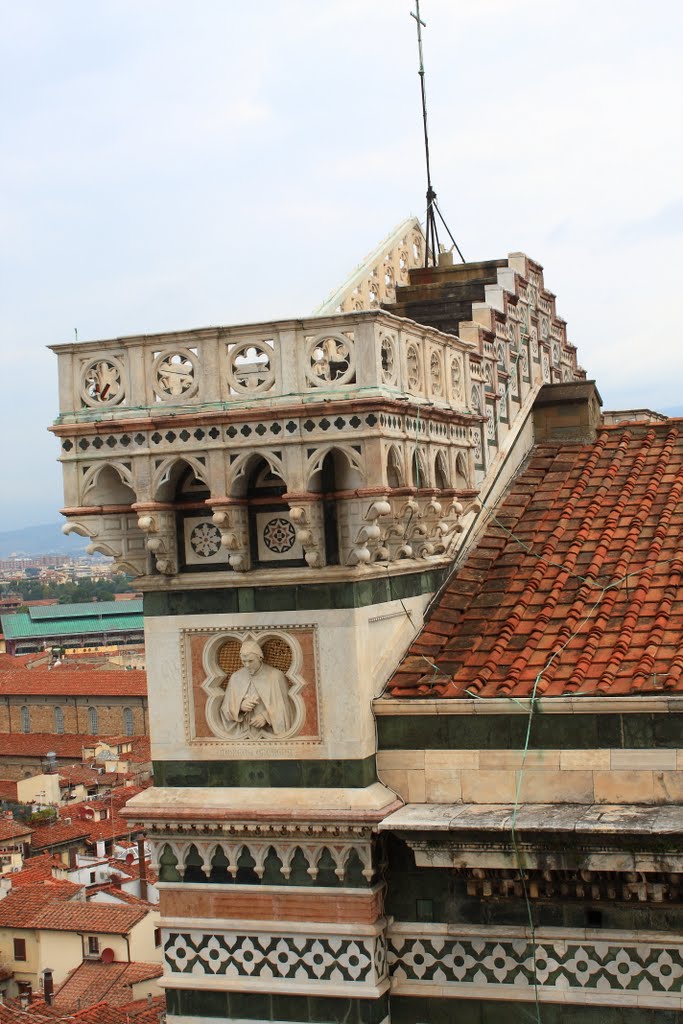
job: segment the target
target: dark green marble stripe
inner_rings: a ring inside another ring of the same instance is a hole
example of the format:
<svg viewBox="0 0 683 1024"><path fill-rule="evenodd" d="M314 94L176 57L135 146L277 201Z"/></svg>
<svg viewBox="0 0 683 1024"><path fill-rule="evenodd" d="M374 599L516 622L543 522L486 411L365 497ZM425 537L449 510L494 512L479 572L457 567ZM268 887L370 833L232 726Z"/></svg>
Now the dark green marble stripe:
<svg viewBox="0 0 683 1024"><path fill-rule="evenodd" d="M534 714L529 745L531 749L674 748L683 746L683 713L611 713L606 710L602 713L568 714ZM524 749L528 720L524 714L497 715L415 715L377 716L379 749Z"/></svg>
<svg viewBox="0 0 683 1024"><path fill-rule="evenodd" d="M194 1016L219 1018L224 1021L236 1020L250 1020L256 1022L280 1021L307 1022L325 1024L380 1024L389 1014L387 994L375 1000L311 996L282 995L236 992L166 989L166 996L169 1024L173 1016Z"/></svg>
<svg viewBox="0 0 683 1024"><path fill-rule="evenodd" d="M337 583L250 587L227 587L220 589L197 589L167 592L150 592L145 594L143 606L145 616L201 614L216 614L276 611L311 611L319 609L339 609L364 607L412 597L436 591L444 580L447 569L433 569L404 575Z"/></svg>
<svg viewBox="0 0 683 1024"><path fill-rule="evenodd" d="M490 1024L534 1024L539 1020L544 1024L680 1024L681 1018L677 1010L647 1008L634 1005L630 1007L621 1005L617 1006L541 1002L539 1018L534 1004L510 999L494 1000L476 1000L453 998L431 998L426 994L420 997L394 996L390 1000L391 1024ZM633 992L634 1004L638 993Z"/></svg>
<svg viewBox="0 0 683 1024"><path fill-rule="evenodd" d="M160 760L153 763L155 785L160 786L189 787L300 787L327 788L363 788L377 781L374 755L364 759L352 760L234 760L188 761Z"/></svg>

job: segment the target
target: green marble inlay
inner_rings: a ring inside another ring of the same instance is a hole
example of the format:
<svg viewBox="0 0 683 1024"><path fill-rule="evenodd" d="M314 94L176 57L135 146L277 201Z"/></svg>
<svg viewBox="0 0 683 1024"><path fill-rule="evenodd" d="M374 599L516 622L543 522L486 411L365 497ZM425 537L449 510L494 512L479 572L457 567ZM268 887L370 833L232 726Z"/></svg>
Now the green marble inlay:
<svg viewBox="0 0 683 1024"><path fill-rule="evenodd" d="M305 996L197 990L185 990L167 989L166 994L168 1016L187 1016L214 1017L223 1020L248 1020L256 1022L280 1021L307 1022L323 1024L379 1024L387 1018L389 1011L389 1003L387 993L375 1000L365 999L337 998L326 996Z"/></svg>
<svg viewBox="0 0 683 1024"><path fill-rule="evenodd" d="M676 748L683 745L683 713L604 713L591 714L537 713L533 719L529 744L530 749ZM528 721L526 715L415 715L377 716L379 749L524 749Z"/></svg>
<svg viewBox="0 0 683 1024"><path fill-rule="evenodd" d="M154 778L156 786L193 787L270 787L363 788L377 781L374 755L364 759L352 760L233 760L190 761L160 760L154 762Z"/></svg>
<svg viewBox="0 0 683 1024"><path fill-rule="evenodd" d="M196 614L218 614L269 611L312 611L318 609L360 608L435 592L445 579L446 569L435 569L396 576L389 575L375 579L336 583L251 587L227 587L220 589L198 589L167 592L151 592L144 595L144 616L166 616Z"/></svg>
<svg viewBox="0 0 683 1024"><path fill-rule="evenodd" d="M539 1018L534 1004L515 1000L478 1000L446 998L431 998L426 994L420 997L394 996L390 1002L392 1024L472 1024L534 1024ZM679 1024L678 1010L657 1009L634 1006L615 1006L541 1002L540 1019L543 1024Z"/></svg>

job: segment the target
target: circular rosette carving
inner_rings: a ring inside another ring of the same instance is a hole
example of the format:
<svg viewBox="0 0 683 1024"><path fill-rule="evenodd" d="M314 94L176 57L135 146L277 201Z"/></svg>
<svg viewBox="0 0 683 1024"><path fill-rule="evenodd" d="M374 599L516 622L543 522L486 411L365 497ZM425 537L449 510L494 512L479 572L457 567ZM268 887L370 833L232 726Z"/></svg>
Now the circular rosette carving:
<svg viewBox="0 0 683 1024"><path fill-rule="evenodd" d="M432 351L430 355L430 377L432 394L437 397L442 397L444 392L443 365L441 355L436 351Z"/></svg>
<svg viewBox="0 0 683 1024"><path fill-rule="evenodd" d="M187 399L196 393L198 386L198 382L194 354L185 348L157 353L153 364L152 377L153 390L160 401L174 401Z"/></svg>
<svg viewBox="0 0 683 1024"><path fill-rule="evenodd" d="M88 363L83 367L81 379L81 397L84 404L91 407L106 406L113 406L122 402L125 396L124 371L122 363L116 357L108 356L104 358L99 358Z"/></svg>
<svg viewBox="0 0 683 1024"><path fill-rule="evenodd" d="M283 554L290 550L294 545L296 540L296 534L294 528L287 518L280 517L273 517L265 526L263 530L263 542L268 549L274 553L279 554Z"/></svg>
<svg viewBox="0 0 683 1024"><path fill-rule="evenodd" d="M193 528L190 534L189 541L190 545L197 556L209 558L214 555L220 550L221 544L221 535L216 526L208 523L201 523Z"/></svg>
<svg viewBox="0 0 683 1024"><path fill-rule="evenodd" d="M342 385L355 382L355 355L353 342L348 338L342 335L324 335L309 339L307 346L307 360L306 373L309 381L313 386L324 387L330 385Z"/></svg>
<svg viewBox="0 0 683 1024"><path fill-rule="evenodd" d="M271 390L275 383L275 353L271 342L263 341L247 340L228 346L228 376L230 388L236 393L247 394L262 393Z"/></svg>
<svg viewBox="0 0 683 1024"><path fill-rule="evenodd" d="M382 334L381 339L381 359L382 377L383 383L392 386L397 386L398 370L395 337L386 334Z"/></svg>
<svg viewBox="0 0 683 1024"><path fill-rule="evenodd" d="M453 356L450 365L450 382L452 399L456 401L462 401L463 397L463 371L462 362L458 356Z"/></svg>
<svg viewBox="0 0 683 1024"><path fill-rule="evenodd" d="M410 343L406 350L406 360L407 380L408 388L415 393L421 389L422 378L419 352L415 344Z"/></svg>

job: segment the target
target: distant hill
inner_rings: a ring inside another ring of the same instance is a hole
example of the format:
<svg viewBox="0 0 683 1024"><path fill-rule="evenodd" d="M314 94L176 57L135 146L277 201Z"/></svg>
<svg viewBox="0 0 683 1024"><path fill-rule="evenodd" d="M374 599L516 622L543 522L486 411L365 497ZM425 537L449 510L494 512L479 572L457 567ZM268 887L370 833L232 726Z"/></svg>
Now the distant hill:
<svg viewBox="0 0 683 1024"><path fill-rule="evenodd" d="M22 557L46 554L69 554L77 556L83 553L89 542L88 538L84 538L76 535L65 536L61 531L62 522L25 527L17 530L0 532L0 558L7 558L14 554Z"/></svg>

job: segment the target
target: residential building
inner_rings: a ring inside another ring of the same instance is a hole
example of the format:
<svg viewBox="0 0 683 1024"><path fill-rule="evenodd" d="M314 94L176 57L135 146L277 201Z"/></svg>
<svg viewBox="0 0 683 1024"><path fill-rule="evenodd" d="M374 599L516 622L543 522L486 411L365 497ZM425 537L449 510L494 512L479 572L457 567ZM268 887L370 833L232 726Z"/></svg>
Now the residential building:
<svg viewBox="0 0 683 1024"><path fill-rule="evenodd" d="M24 823L7 817L0 817L0 874L14 871L20 868L31 847L32 829Z"/></svg>
<svg viewBox="0 0 683 1024"><path fill-rule="evenodd" d="M13 972L13 984L20 990L39 992L45 970L51 971L53 983L56 987L85 960L106 961L122 963L160 961L159 948L155 941L155 932L158 928L158 913L146 906L119 906L86 902L81 887L72 883L54 881L12 890L0 901L0 957L4 965Z"/></svg>

